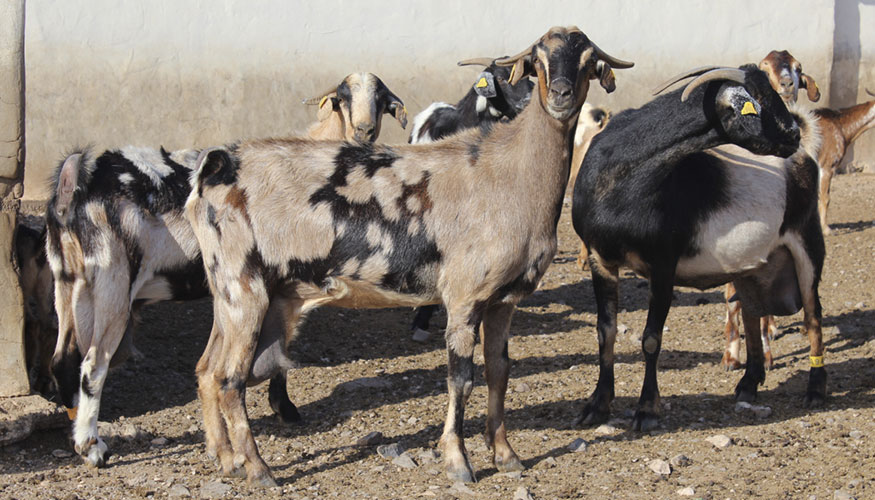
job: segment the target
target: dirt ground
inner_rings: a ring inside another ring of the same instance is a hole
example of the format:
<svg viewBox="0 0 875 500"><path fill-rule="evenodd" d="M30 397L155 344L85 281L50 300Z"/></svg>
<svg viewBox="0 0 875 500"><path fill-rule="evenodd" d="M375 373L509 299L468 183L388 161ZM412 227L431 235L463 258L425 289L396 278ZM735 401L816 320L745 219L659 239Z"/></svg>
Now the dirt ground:
<svg viewBox="0 0 875 500"><path fill-rule="evenodd" d="M288 388L308 423L290 428L277 421L268 405L266 384L248 390L247 406L256 439L280 486L269 490L252 489L241 479L222 479L206 453L193 369L210 332L211 302L165 303L147 310L135 341L145 356L110 373L100 411L101 432L114 454L105 469L89 469L72 452L68 429L45 432L0 450L0 498L241 498L529 498L790 498L794 499L875 498L875 286L875 175L849 174L834 179L825 269L821 285L829 397L824 409L808 411L801 404L808 374L808 342L800 333L801 314L778 319L779 333L772 347L776 362L759 394L760 415L746 408L736 412L732 391L742 374L721 369L724 310L722 290L678 289L664 337L659 376L664 411L660 429L647 433L631 432L629 425L645 372L639 337L645 321L647 301L646 282L628 273L621 284L620 322L629 329L617 339L617 393L610 425L589 429L573 425L598 376L594 297L588 274L576 268L577 241L568 216L570 198L560 224L560 250L539 291L522 303L512 323L510 388L507 398L509 438L527 468L521 475L497 474L481 437L486 411L486 386L479 369L466 414L467 443L479 482L464 487L451 484L434 454L446 409L446 357L439 315L432 327L434 334L424 343L413 342L407 329L411 310L352 311L324 308L309 316L292 351L301 368L289 372ZM401 443L414 461L405 468L378 454L376 446L355 447L357 439L371 432L382 432L384 444ZM732 440L723 450L707 439L722 435ZM587 446L573 453L568 446L580 438Z"/></svg>

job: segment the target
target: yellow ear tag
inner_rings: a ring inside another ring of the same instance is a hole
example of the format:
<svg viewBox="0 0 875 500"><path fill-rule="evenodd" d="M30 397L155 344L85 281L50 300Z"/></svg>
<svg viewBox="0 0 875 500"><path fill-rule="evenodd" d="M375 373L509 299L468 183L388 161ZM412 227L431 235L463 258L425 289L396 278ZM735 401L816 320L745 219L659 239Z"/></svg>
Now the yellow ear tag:
<svg viewBox="0 0 875 500"><path fill-rule="evenodd" d="M747 115L751 114L756 115L758 114L752 102L748 101L743 105L741 112L742 115Z"/></svg>
<svg viewBox="0 0 875 500"><path fill-rule="evenodd" d="M514 74L516 66L516 64L514 64L511 68L510 76L509 77L508 82L513 82L514 80Z"/></svg>
<svg viewBox="0 0 875 500"><path fill-rule="evenodd" d="M816 82L813 82L814 86L816 91L820 92L819 87Z"/></svg>
<svg viewBox="0 0 875 500"><path fill-rule="evenodd" d="M823 356L810 356L810 364L811 368L822 368L824 365L823 360Z"/></svg>
<svg viewBox="0 0 875 500"><path fill-rule="evenodd" d="M328 99L328 96L323 96L319 103L319 108L321 108Z"/></svg>
<svg viewBox="0 0 875 500"><path fill-rule="evenodd" d="M74 421L77 413L77 407L73 407L75 408L67 408L66 410L69 420Z"/></svg>
<svg viewBox="0 0 875 500"><path fill-rule="evenodd" d="M479 81L476 83L475 87L479 88L483 88L488 86L488 83L485 77L481 77Z"/></svg>

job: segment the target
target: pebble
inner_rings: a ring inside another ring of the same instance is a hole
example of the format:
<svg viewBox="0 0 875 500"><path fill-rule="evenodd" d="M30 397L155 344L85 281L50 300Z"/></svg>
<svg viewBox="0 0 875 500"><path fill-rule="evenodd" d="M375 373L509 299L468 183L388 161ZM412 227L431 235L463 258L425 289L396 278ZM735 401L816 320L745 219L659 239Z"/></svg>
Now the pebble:
<svg viewBox="0 0 875 500"><path fill-rule="evenodd" d="M404 452L394 459L393 459L392 463L402 468L407 469L412 469L418 466L416 463L410 456L407 452Z"/></svg>
<svg viewBox="0 0 875 500"><path fill-rule="evenodd" d="M188 488L181 484L175 484L168 490L168 497L173 498L190 497L191 494Z"/></svg>
<svg viewBox="0 0 875 500"><path fill-rule="evenodd" d="M163 437L158 437L151 440L151 444L154 446L163 446L167 444L167 439Z"/></svg>
<svg viewBox="0 0 875 500"><path fill-rule="evenodd" d="M517 393L522 393L529 392L532 388L527 384L524 382L522 382L515 385L514 391Z"/></svg>
<svg viewBox="0 0 875 500"><path fill-rule="evenodd" d="M617 428L609 424L602 424L594 430L597 435L609 435L615 433L617 430Z"/></svg>
<svg viewBox="0 0 875 500"><path fill-rule="evenodd" d="M382 442L384 436L381 432L377 431L373 431L357 439L356 446L371 446L376 445Z"/></svg>
<svg viewBox="0 0 875 500"><path fill-rule="evenodd" d="M123 426L120 433L120 436L127 439L136 439L140 435L140 431L134 424L128 423Z"/></svg>
<svg viewBox="0 0 875 500"><path fill-rule="evenodd" d="M648 462L648 467L654 472L661 475L666 476L671 475L671 467L668 462L660 459L655 459Z"/></svg>
<svg viewBox="0 0 875 500"><path fill-rule="evenodd" d="M197 433L199 430L199 428L196 424L192 424L187 430L188 433L193 434Z"/></svg>
<svg viewBox="0 0 875 500"><path fill-rule="evenodd" d="M459 493L474 496L475 492L469 488L462 482L457 482L450 488L450 492Z"/></svg>
<svg viewBox="0 0 875 500"><path fill-rule="evenodd" d="M557 466L557 462L554 457L550 456L543 460L542 462L544 466L552 468Z"/></svg>
<svg viewBox="0 0 875 500"><path fill-rule="evenodd" d="M849 432L849 437L853 438L854 439L859 440L863 438L863 434L861 431L857 430L853 430Z"/></svg>
<svg viewBox="0 0 875 500"><path fill-rule="evenodd" d="M68 458L74 455L70 452L66 450L58 449L54 449L51 453L54 457L63 459L64 458Z"/></svg>
<svg viewBox="0 0 875 500"><path fill-rule="evenodd" d="M401 455L405 451L400 443L392 443L392 444L377 446L377 453L384 458L396 458Z"/></svg>
<svg viewBox="0 0 875 500"><path fill-rule="evenodd" d="M422 463L436 463L439 459L439 454L435 450L431 449L421 450L417 455L417 459Z"/></svg>
<svg viewBox="0 0 875 500"><path fill-rule="evenodd" d="M412 336L412 340L416 342L423 343L427 342L431 336L431 332L418 328L416 328Z"/></svg>
<svg viewBox="0 0 875 500"><path fill-rule="evenodd" d="M522 472L520 471L512 471L510 472L502 473L501 475L508 478L516 480L518 480L522 479Z"/></svg>
<svg viewBox="0 0 875 500"><path fill-rule="evenodd" d="M572 452L582 452L586 451L587 447L586 441L581 438L576 438L572 443L568 445L568 449Z"/></svg>
<svg viewBox="0 0 875 500"><path fill-rule="evenodd" d="M534 500L533 497L527 489L527 488L523 486L519 486L514 493L513 500Z"/></svg>
<svg viewBox="0 0 875 500"><path fill-rule="evenodd" d="M855 497L854 497L849 493L842 490L835 490L833 498L835 499L833 500L855 500Z"/></svg>
<svg viewBox="0 0 875 500"><path fill-rule="evenodd" d="M747 402L740 401L735 404L735 412L739 413L746 410L750 411L758 418L762 419L766 418L771 415L772 411L770 407L765 406L753 405Z"/></svg>
<svg viewBox="0 0 875 500"><path fill-rule="evenodd" d="M147 480L140 485L137 489L142 496L154 495L160 487L159 483L153 480Z"/></svg>
<svg viewBox="0 0 875 500"><path fill-rule="evenodd" d="M217 481L210 481L203 484L200 489L200 498L213 499L222 498L230 492L232 488L230 485Z"/></svg>
<svg viewBox="0 0 875 500"><path fill-rule="evenodd" d="M678 489L676 493L681 496L693 496L695 495L695 491L693 487L686 487L684 488Z"/></svg>
<svg viewBox="0 0 875 500"><path fill-rule="evenodd" d="M728 448L732 443L732 439L725 435L720 434L712 436L705 440L710 443L715 447L722 450Z"/></svg>
<svg viewBox="0 0 875 500"><path fill-rule="evenodd" d="M620 323L617 327L618 333L622 335L627 333L629 329L627 325Z"/></svg>
<svg viewBox="0 0 875 500"><path fill-rule="evenodd" d="M672 457L669 462L672 467L684 467L689 466L692 462L690 458L683 454L679 454Z"/></svg>

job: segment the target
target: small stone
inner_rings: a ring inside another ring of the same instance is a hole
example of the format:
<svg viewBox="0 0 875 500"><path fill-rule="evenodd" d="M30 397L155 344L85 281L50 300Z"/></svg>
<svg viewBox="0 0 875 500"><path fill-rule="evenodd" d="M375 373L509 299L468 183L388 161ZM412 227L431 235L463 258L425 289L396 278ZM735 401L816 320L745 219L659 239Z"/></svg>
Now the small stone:
<svg viewBox="0 0 875 500"><path fill-rule="evenodd" d="M772 411L770 407L763 406L753 405L747 402L740 401L735 404L734 412L739 413L745 411L749 411L753 413L756 417L762 419L766 418L771 415Z"/></svg>
<svg viewBox="0 0 875 500"><path fill-rule="evenodd" d="M661 475L666 476L671 475L671 467L669 463L663 460L659 459L655 459L648 462L648 467L654 472Z"/></svg>
<svg viewBox="0 0 875 500"><path fill-rule="evenodd" d="M356 446L371 446L376 445L382 442L383 438L383 434L378 431L373 431L357 439Z"/></svg>
<svg viewBox="0 0 875 500"><path fill-rule="evenodd" d="M857 309L864 309L866 306L864 302L857 302L854 307Z"/></svg>
<svg viewBox="0 0 875 500"><path fill-rule="evenodd" d="M851 439L859 440L863 438L863 434L861 431L857 430L853 430L849 432L849 437L853 438Z"/></svg>
<svg viewBox="0 0 875 500"><path fill-rule="evenodd" d="M519 393L523 393L531 391L531 387L527 384L524 382L522 382L515 385L514 392Z"/></svg>
<svg viewBox="0 0 875 500"><path fill-rule="evenodd" d="M627 325L620 323L617 327L618 334L624 335L625 334L629 331L629 329Z"/></svg>
<svg viewBox="0 0 875 500"><path fill-rule="evenodd" d="M200 498L215 499L222 498L230 492L232 488L230 485L217 481L210 481L203 484L200 489Z"/></svg>
<svg viewBox="0 0 875 500"><path fill-rule="evenodd" d="M435 450L431 449L421 450L417 455L417 459L422 463L436 463L439 459L439 454Z"/></svg>
<svg viewBox="0 0 875 500"><path fill-rule="evenodd" d="M693 487L685 487L685 488L678 489L676 493L680 496L691 496L695 495L695 491Z"/></svg>
<svg viewBox="0 0 875 500"><path fill-rule="evenodd" d="M519 480L522 479L522 472L520 471L512 471L510 472L502 473L501 475L508 478L515 480Z"/></svg>
<svg viewBox="0 0 875 500"><path fill-rule="evenodd" d="M73 455L70 451L60 449L56 449L51 452L53 456L60 459L67 458L71 457Z"/></svg>
<svg viewBox="0 0 875 500"><path fill-rule="evenodd" d="M834 500L855 500L855 497L854 497L849 493L842 490L835 490L834 495Z"/></svg>
<svg viewBox="0 0 875 500"><path fill-rule="evenodd" d="M371 472L378 473L380 473L384 471L385 470L385 466L383 465L379 465L381 466L376 466L371 469Z"/></svg>
<svg viewBox="0 0 875 500"><path fill-rule="evenodd" d="M396 458L401 455L405 451L403 447L398 443L392 443L392 444L377 446L377 453L384 458Z"/></svg>
<svg viewBox="0 0 875 500"><path fill-rule="evenodd" d="M407 469L412 469L417 466L416 462L412 459L408 453L404 452L394 459L393 459L392 463L402 468Z"/></svg>
<svg viewBox="0 0 875 500"><path fill-rule="evenodd" d="M140 431L134 424L128 423L122 427L120 432L120 436L126 439L136 439L140 435Z"/></svg>
<svg viewBox="0 0 875 500"><path fill-rule="evenodd" d="M728 448L732 443L732 439L725 435L719 434L705 439L715 447L721 450Z"/></svg>
<svg viewBox="0 0 875 500"><path fill-rule="evenodd" d="M406 423L409 425L413 425L417 423L418 421L418 419L414 416L412 416L406 420Z"/></svg>
<svg viewBox="0 0 875 500"><path fill-rule="evenodd" d="M513 500L534 500L532 496L529 492L525 486L519 486L514 493Z"/></svg>
<svg viewBox="0 0 875 500"><path fill-rule="evenodd" d="M554 457L550 456L545 459L541 462L545 466L551 468L552 468L557 466L557 462Z"/></svg>
<svg viewBox="0 0 875 500"><path fill-rule="evenodd" d="M191 494L188 488L181 484L175 484L168 490L168 496L171 498L175 498L190 497Z"/></svg>
<svg viewBox="0 0 875 500"><path fill-rule="evenodd" d="M198 432L199 431L199 427L195 424L192 424L192 425L188 427L187 432L191 434L194 434Z"/></svg>
<svg viewBox="0 0 875 500"><path fill-rule="evenodd" d="M450 488L450 492L458 493L463 494L474 496L475 492L469 488L462 482L458 482L454 483L452 487Z"/></svg>
<svg viewBox="0 0 875 500"><path fill-rule="evenodd" d="M689 466L692 462L690 458L683 454L679 454L672 457L669 462L672 467L684 467Z"/></svg>
<svg viewBox="0 0 875 500"><path fill-rule="evenodd" d="M137 487L138 492L143 496L154 495L160 487L160 486L156 481L152 480L147 480Z"/></svg>
<svg viewBox="0 0 875 500"><path fill-rule="evenodd" d="M568 449L572 452L582 452L586 451L587 447L586 441L581 438L576 438L572 443L568 445Z"/></svg>
<svg viewBox="0 0 875 500"><path fill-rule="evenodd" d="M412 340L416 342L423 343L427 342L431 336L431 332L418 328L413 331Z"/></svg>
<svg viewBox="0 0 875 500"><path fill-rule="evenodd" d="M617 431L616 427L609 424L603 424L595 429L595 433L599 435L609 435L614 433Z"/></svg>
<svg viewBox="0 0 875 500"><path fill-rule="evenodd" d="M158 437L151 440L151 445L161 447L161 446L165 446L167 443L167 439L163 437Z"/></svg>

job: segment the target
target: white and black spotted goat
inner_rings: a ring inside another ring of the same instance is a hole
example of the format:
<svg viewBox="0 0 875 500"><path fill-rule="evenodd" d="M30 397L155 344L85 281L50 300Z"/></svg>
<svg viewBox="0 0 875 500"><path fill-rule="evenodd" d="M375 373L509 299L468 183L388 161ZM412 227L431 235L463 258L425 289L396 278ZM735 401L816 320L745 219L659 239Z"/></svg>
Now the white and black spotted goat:
<svg viewBox="0 0 875 500"><path fill-rule="evenodd" d="M476 81L462 99L455 105L442 102L435 102L414 117L413 129L407 141L412 144L421 144L433 142L466 129L478 127L485 132L496 122L512 120L524 109L530 100L534 83L528 78L521 78L515 83L511 83L511 68L497 65L489 58L460 61L459 65L482 65L487 67L477 76ZM428 334L430 320L438 308L435 304L418 308L410 329L415 333L419 331Z"/></svg>
<svg viewBox="0 0 875 500"><path fill-rule="evenodd" d="M738 400L753 401L765 376L758 318L766 314L790 314L803 307L812 363L804 404L820 405L826 396L826 372L822 365L821 309L818 288L825 252L816 209L818 169L813 153L820 138L816 123L807 116L791 114L762 71L751 65L735 68L700 68L672 80L670 84L692 76L698 77L683 89L657 98L641 108L617 114L590 147L574 189L572 217L575 229L588 247L596 300L600 369L598 384L583 410L582 421L595 424L608 418L614 394L614 345L617 329L618 269L626 266L649 279L651 294L647 321L641 342L647 368L633 427L644 431L657 425L660 409L656 370L664 324L671 305L673 285L709 288L734 280L742 301L748 356L747 370L735 390Z"/></svg>
<svg viewBox="0 0 875 500"><path fill-rule="evenodd" d="M74 448L91 465L104 466L108 449L97 433L97 419L101 393L111 358L118 362L129 350L136 313L141 306L159 301L201 298L209 294L197 240L181 212L190 190L190 178L199 150L169 151L131 147L103 152L97 159L82 151L69 156L59 168L47 212L48 260L55 282L55 301L59 333L51 368L62 399L74 420ZM335 139L376 139L380 116L391 107L398 116L403 116L403 103L378 81L361 77L371 85L351 85L349 76L337 87L339 112L351 126L331 129ZM247 379L251 384L270 378L269 396L271 407L287 422L301 421L298 412L286 394L285 372L292 365L286 354L284 325L278 321L266 324L256 360Z"/></svg>
<svg viewBox="0 0 875 500"><path fill-rule="evenodd" d="M509 368L507 342L514 305L534 290L556 252L558 220L568 176L573 128L593 78L609 91L615 89L612 68L632 66L605 54L577 28L554 28L517 56L497 60L495 64L513 67L517 79L536 73L539 83L538 102L528 106L513 122L496 124L488 131L473 129L432 144L393 147L296 139L247 141L235 148L204 151L186 211L201 247L214 300L214 325L208 346L197 367L208 452L218 455L224 474L235 474L242 464L251 483L275 485L268 466L259 455L246 417L244 386L263 320L279 315L293 324L305 313L320 305L360 308L408 306L443 303L449 313L447 330L449 403L442 439L447 475L456 480L473 481L475 476L463 444L464 405L473 387L475 326L481 323L489 398L485 435L498 470L519 470L523 466L508 442L504 422L504 400Z"/></svg>

